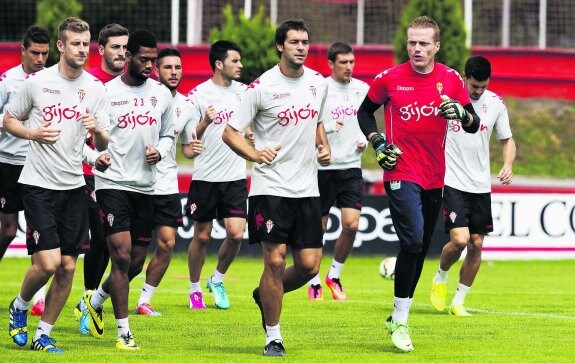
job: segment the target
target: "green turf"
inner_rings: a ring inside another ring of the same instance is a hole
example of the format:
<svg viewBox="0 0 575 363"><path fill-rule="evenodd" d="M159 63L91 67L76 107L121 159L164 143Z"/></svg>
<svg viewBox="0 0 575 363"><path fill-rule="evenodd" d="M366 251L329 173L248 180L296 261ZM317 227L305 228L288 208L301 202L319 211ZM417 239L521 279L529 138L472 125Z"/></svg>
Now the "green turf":
<svg viewBox="0 0 575 363"><path fill-rule="evenodd" d="M392 309L393 282L379 277L378 266L383 256L365 258L351 256L343 271L342 280L349 296L349 302L335 302L325 290L326 300L321 302L307 302L307 291L303 289L287 294L284 301L281 324L288 360L300 362L342 361L377 362L399 359L407 361L498 362L546 362L573 361L575 356L575 292L573 276L575 261L524 262L484 262L476 282L468 296L466 304L473 317L459 318L435 312L428 301L430 282L437 265L437 260L427 261L412 307L410 323L415 351L407 354L398 353L392 346L383 324ZM257 285L262 268L261 259L237 258L228 274L226 284L232 306L227 312L213 308L213 297L205 291L206 311L193 311L187 308L188 282L186 256L176 255L152 302L163 317L147 317L130 315L130 325L141 348L140 352L120 352L115 349L116 330L110 301L105 304L106 333L102 339L79 335L72 311L82 292L81 259L78 266L71 296L52 333L65 352L64 356L56 356L17 347L8 335L8 304L17 293L28 264L28 259L5 258L0 265L0 360L16 362L62 361L73 362L217 362L248 362L268 360L261 356L264 342L258 309L251 299L251 290ZM142 277L134 279L130 296L130 309L134 307L143 283ZM448 303L454 293L459 263L453 268L448 289ZM214 257L207 259L203 272L202 284L215 267ZM29 317L29 333L33 336L39 318ZM331 261L325 258L322 277Z"/></svg>

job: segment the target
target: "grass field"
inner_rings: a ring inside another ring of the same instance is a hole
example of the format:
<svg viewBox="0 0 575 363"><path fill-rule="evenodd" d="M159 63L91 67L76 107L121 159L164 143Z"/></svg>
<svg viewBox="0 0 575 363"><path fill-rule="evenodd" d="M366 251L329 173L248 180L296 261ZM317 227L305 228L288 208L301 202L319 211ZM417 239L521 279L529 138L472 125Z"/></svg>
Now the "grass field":
<svg viewBox="0 0 575 363"><path fill-rule="evenodd" d="M301 362L335 361L376 362L398 359L407 361L498 362L571 362L575 360L575 302L574 261L484 262L466 303L473 317L459 318L435 312L428 301L430 282L439 261L431 259L427 261L412 307L410 323L415 351L408 354L398 353L393 347L383 325L392 308L393 282L380 278L377 267L383 256L357 257L351 256L341 276L350 300L346 302L335 302L327 293L325 302L311 302L307 300L307 290L301 289L285 295L281 326L286 348L287 360ZM115 349L116 330L110 301L105 304L106 333L102 339L79 335L72 311L82 292L82 259L78 264L72 294L52 333L66 354L57 356L17 347L8 335L8 303L18 293L29 259L7 258L0 262L0 360L26 362L58 361L77 362L248 362L270 360L261 356L264 342L258 310L251 297L251 290L257 285L262 268L261 259L237 258L226 277L226 285L232 306L228 311L215 310L211 295L204 291L207 310L194 312L187 307L188 283L186 255L176 255L152 302L155 308L162 313L161 317L130 316L130 326L141 349L137 352L120 352ZM131 283L130 308L134 307L144 280L139 277ZM452 271L448 288L448 303L453 295L457 279L458 263ZM202 284L214 268L215 258L206 260ZM29 317L29 334L33 336L39 318ZM323 262L322 277L331 260L327 256Z"/></svg>

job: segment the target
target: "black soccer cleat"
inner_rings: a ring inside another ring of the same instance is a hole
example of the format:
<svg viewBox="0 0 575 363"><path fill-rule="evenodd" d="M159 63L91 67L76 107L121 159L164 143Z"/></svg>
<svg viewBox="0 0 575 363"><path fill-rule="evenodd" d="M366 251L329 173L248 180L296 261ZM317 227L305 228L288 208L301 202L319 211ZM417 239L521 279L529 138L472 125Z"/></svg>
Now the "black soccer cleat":
<svg viewBox="0 0 575 363"><path fill-rule="evenodd" d="M260 311L261 317L262 327L265 333L266 331L266 327L265 322L263 309L260 298L259 287L256 287L253 291L252 296L254 300L255 303L257 304Z"/></svg>
<svg viewBox="0 0 575 363"><path fill-rule="evenodd" d="M284 357L285 355L285 349L283 345L283 342L279 340L274 340L265 346L263 354L265 356Z"/></svg>

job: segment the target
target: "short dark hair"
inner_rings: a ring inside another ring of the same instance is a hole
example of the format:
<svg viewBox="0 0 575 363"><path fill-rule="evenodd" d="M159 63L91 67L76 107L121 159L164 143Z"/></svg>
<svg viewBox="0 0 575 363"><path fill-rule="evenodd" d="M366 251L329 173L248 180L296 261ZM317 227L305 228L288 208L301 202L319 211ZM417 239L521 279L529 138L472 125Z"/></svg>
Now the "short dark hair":
<svg viewBox="0 0 575 363"><path fill-rule="evenodd" d="M485 81L491 77L491 65L488 59L482 56L474 56L469 58L466 62L464 70L466 77L472 77L478 81Z"/></svg>
<svg viewBox="0 0 575 363"><path fill-rule="evenodd" d="M288 19L278 26L276 30L275 37L275 41L277 54L281 57L281 52L277 49L277 45L279 44L283 45L287 37L288 30L293 30L304 31L308 33L308 37L311 37L309 30L305 24L303 19Z"/></svg>
<svg viewBox="0 0 575 363"><path fill-rule="evenodd" d="M353 53L353 49L352 48L349 44L342 42L334 42L329 48L327 54L328 60L335 62L338 54L348 54Z"/></svg>
<svg viewBox="0 0 575 363"><path fill-rule="evenodd" d="M147 30L137 30L129 35L127 46L127 50L133 55L137 54L141 47L153 48L157 48L157 41L155 35L151 32Z"/></svg>
<svg viewBox="0 0 575 363"><path fill-rule="evenodd" d="M156 61L156 65L159 66L160 64L160 60L165 57L171 56L175 56L179 58L181 58L180 52L177 49L173 48L162 48L158 53Z"/></svg>
<svg viewBox="0 0 575 363"><path fill-rule="evenodd" d="M24 34L22 45L27 48L33 43L45 44L49 44L50 38L48 31L44 28L40 27L36 25L29 26Z"/></svg>
<svg viewBox="0 0 575 363"><path fill-rule="evenodd" d="M104 46L107 44L109 37L125 36L129 36L129 32L128 29L119 24L113 23L105 26L100 30L98 40L98 45Z"/></svg>
<svg viewBox="0 0 575 363"><path fill-rule="evenodd" d="M433 39L437 42L440 41L440 30L439 26L436 21L432 18L428 16L419 16L412 21L409 25L407 29L412 28L421 29L432 28L434 31L434 35Z"/></svg>
<svg viewBox="0 0 575 363"><path fill-rule="evenodd" d="M228 51L232 50L236 51L241 54L241 48L235 43L231 41L225 40L218 40L211 45L209 53L209 62L213 72L215 69L215 64L217 60L224 62L228 55Z"/></svg>
<svg viewBox="0 0 575 363"><path fill-rule="evenodd" d="M58 39L65 42L65 31L70 31L76 33L82 33L90 30L89 25L86 21L76 17L69 17L60 24L58 28Z"/></svg>

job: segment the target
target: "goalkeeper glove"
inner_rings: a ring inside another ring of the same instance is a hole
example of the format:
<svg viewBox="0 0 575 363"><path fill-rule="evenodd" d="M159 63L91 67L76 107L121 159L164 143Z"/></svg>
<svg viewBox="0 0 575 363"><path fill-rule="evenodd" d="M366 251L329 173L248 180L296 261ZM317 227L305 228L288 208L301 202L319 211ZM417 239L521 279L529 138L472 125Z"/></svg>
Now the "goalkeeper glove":
<svg viewBox="0 0 575 363"><path fill-rule="evenodd" d="M376 153L376 159L381 167L386 170L392 170L395 166L399 157L402 153L402 151L399 147L394 144L387 143L386 139L384 134L376 134L370 140L374 149Z"/></svg>
<svg viewBox="0 0 575 363"><path fill-rule="evenodd" d="M467 124L469 120L468 112L466 111L458 101L451 99L444 95L441 96L443 102L439 106L441 113L441 117L450 120L460 120L463 124Z"/></svg>

